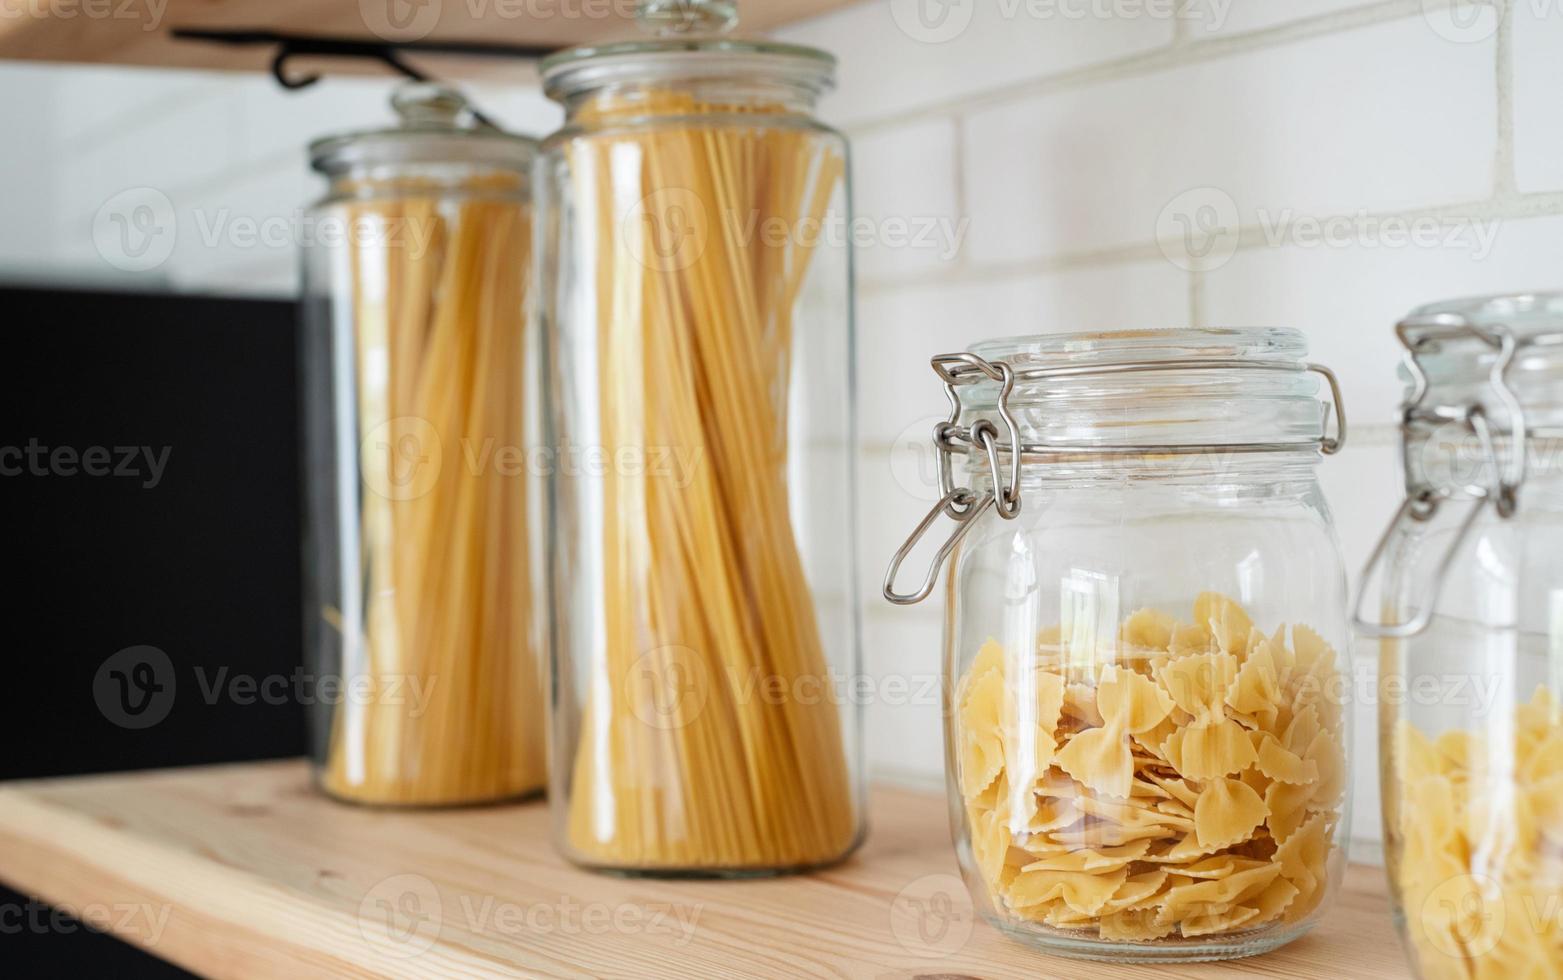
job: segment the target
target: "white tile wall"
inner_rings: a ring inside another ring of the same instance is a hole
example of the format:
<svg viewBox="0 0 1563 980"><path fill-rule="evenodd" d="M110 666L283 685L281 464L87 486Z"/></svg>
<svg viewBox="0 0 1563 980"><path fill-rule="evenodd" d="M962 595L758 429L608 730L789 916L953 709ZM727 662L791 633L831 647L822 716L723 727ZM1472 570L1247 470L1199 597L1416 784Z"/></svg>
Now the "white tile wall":
<svg viewBox="0 0 1563 980"><path fill-rule="evenodd" d="M1195 40L1258 31L1371 5L1374 0L1193 0L1188 7L1186 39Z"/></svg>
<svg viewBox="0 0 1563 980"><path fill-rule="evenodd" d="M1459 45L1444 41L1417 17L1106 82L981 109L968 120L965 174L971 210L971 261L1000 262L1122 246L1154 239L1165 207L1186 190L1208 186L1232 199L1244 225L1258 224L1260 211L1324 215L1485 198L1490 193L1496 133L1494 43ZM1429 165L1431 147L1437 147L1437 166Z"/></svg>
<svg viewBox="0 0 1563 980"><path fill-rule="evenodd" d="M0 117L13 137L0 157L0 175L10 187L27 189L0 199L0 276L158 288L287 296L297 291L297 261L293 238L282 244L246 244L244 225L294 227L301 208L320 193L322 183L308 171L305 147L313 138L346 130L373 128L392 122L388 98L396 81L378 78L331 78L303 92L285 92L267 77L219 73L50 66L0 62L0 85L9 95ZM115 196L142 187L163 196L172 208L174 247L166 261L131 273L101 255L93 239L94 216ZM506 126L541 135L556 126L561 114L535 88L471 86L473 100Z"/></svg>
<svg viewBox="0 0 1563 980"><path fill-rule="evenodd" d="M840 86L821 111L854 137L857 203L876 229L921 218L947 222L943 249L879 246L861 255L862 548L867 667L877 677L938 671L939 600L913 610L894 609L877 598L884 561L932 500L926 434L945 407L927 357L998 334L1180 324L1292 324L1307 331L1315 356L1340 371L1356 427L1352 447L1320 467L1353 572L1397 500L1392 418L1398 391L1391 323L1414 304L1453 294L1563 285L1563 17L1552 0L1512 0L1503 31L1495 8L1379 0L1195 0L1183 24L1155 14L1066 16L1065 11L1105 9L1081 2L870 0L782 33L841 56ZM0 157L0 181L27 192L0 195L0 274L126 280L142 286L289 294L296 286L289 249L200 243L195 215L286 216L315 192L301 155L309 137L387 120L388 80L333 80L305 94L280 93L266 78L134 70L66 69L0 64L0 122L13 137ZM177 210L179 240L170 260L143 274L116 271L94 248L90 220L108 197L138 183L159 189ZM869 706L868 753L878 775L935 779L942 764L938 706L884 696ZM1232 201L1234 254L1193 274L1163 256L1171 200L1207 185ZM559 114L528 83L479 90L483 103L510 125L541 133ZM1357 708L1358 803L1352 832L1369 843L1378 834L1371 709ZM1394 220L1412 222L1433 241L1396 245ZM1322 245L1306 237L1310 221L1336 233ZM1291 234L1268 233L1287 218Z"/></svg>
<svg viewBox="0 0 1563 980"><path fill-rule="evenodd" d="M1563 90L1563 7L1551 0L1515 0L1513 18L1513 87L1515 130L1515 176L1520 192L1563 190L1563 99L1558 96Z"/></svg>
<svg viewBox="0 0 1563 980"><path fill-rule="evenodd" d="M854 240L868 244L857 252L859 278L868 281L891 275L935 271L956 263L967 230L958 206L957 128L953 120L936 118L862 137L852 148L857 225L873 233Z"/></svg>
<svg viewBox="0 0 1563 980"><path fill-rule="evenodd" d="M1078 0L1038 4L1030 0L955 0L931 4L921 0L870 0L783 32L786 39L840 53L839 92L826 109L827 118L850 124L887 117L1148 51L1170 43L1174 35L1173 19L1165 16L1109 17L1068 17L1062 10L1095 8ZM1034 9L1055 12L1036 17Z"/></svg>

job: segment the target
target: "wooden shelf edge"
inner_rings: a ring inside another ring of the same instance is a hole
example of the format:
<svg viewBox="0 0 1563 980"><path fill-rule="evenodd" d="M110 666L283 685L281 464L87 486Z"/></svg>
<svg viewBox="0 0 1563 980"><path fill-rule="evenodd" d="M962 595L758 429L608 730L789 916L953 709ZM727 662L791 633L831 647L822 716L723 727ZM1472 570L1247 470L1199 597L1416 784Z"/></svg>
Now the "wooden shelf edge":
<svg viewBox="0 0 1563 980"><path fill-rule="evenodd" d="M194 972L217 977L512 975L859 976L963 975L990 978L1066 975L1077 980L1143 977L1145 968L1052 959L977 922L955 872L942 796L881 787L872 794L870 842L847 864L809 876L743 882L630 880L586 873L556 858L548 841L549 821L544 803L454 811L388 812L336 806L312 792L304 763L291 761L0 784L0 880L66 911L96 910L114 935ZM1233 963L1157 967L1167 977L1403 977L1408 975L1390 925L1382 870L1352 866L1330 914L1314 933L1273 954ZM555 928L500 928L498 921L476 922L473 910L491 907L525 910L575 908L690 911L688 935L619 929L596 933ZM445 914L427 946L389 942L374 908L402 878L424 882ZM908 889L931 882L949 888L961 941L929 950L894 925L893 909Z"/></svg>
<svg viewBox="0 0 1563 980"><path fill-rule="evenodd" d="M547 4L514 0L81 0L72 3L34 4L14 17L0 18L0 58L42 62L252 71L267 70L272 53L264 48L233 48L206 43L173 41L167 34L171 28L280 31L366 40L476 41L558 47L638 35L632 20L633 0L551 0ZM842 7L854 0L752 0L741 5L743 31L762 33ZM484 75L526 64L506 59L437 59L447 77L468 77L462 66ZM375 73L376 67L352 61L337 61L334 70Z"/></svg>

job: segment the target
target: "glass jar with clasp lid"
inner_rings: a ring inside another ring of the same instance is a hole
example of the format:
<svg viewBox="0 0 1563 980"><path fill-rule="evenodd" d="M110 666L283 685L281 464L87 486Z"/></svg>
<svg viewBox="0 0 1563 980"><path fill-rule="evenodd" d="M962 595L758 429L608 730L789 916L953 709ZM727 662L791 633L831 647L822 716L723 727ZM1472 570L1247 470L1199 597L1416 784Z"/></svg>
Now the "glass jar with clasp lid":
<svg viewBox="0 0 1563 980"><path fill-rule="evenodd" d="M1423 306L1398 325L1407 391L1401 421L1406 497L1365 571L1356 616L1360 631L1379 640L1380 769L1386 858L1398 925L1416 973L1426 978L1563 976L1563 712L1558 702L1563 680L1563 293L1482 297Z"/></svg>
<svg viewBox="0 0 1563 980"><path fill-rule="evenodd" d="M1307 362L1303 335L1284 329L1187 330L1053 335L992 341L932 361L955 409L934 433L943 496L892 561L883 590L890 601L909 605L929 596L946 560L946 768L960 865L980 912L1004 932L1062 956L1142 962L1219 959L1265 952L1301 935L1317 921L1342 871L1347 820L1346 585L1333 522L1315 474L1321 456L1339 451L1346 432L1339 390L1329 370ZM897 592L895 577L913 549L943 519L955 524L916 591ZM1318 400L1323 377L1332 402Z"/></svg>

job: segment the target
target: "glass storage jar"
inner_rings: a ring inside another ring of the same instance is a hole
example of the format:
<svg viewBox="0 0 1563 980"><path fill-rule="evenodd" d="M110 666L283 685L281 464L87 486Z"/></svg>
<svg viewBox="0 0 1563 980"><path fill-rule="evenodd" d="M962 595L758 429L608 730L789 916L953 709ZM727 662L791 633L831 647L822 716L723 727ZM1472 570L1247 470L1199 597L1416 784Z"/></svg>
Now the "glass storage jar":
<svg viewBox="0 0 1563 980"><path fill-rule="evenodd" d="M553 470L548 554L554 611L551 786L558 848L580 865L634 873L729 875L776 873L827 864L849 854L864 833L858 709L845 686L857 672L851 291L845 139L810 115L816 98L832 81L834 60L816 49L714 37L675 36L568 51L543 63L545 89L568 111L564 127L545 141L539 170L543 303Z"/></svg>
<svg viewBox="0 0 1563 980"><path fill-rule="evenodd" d="M530 794L545 784L542 633L530 606L536 549L530 549L527 447L535 445L536 414L523 411L532 233L529 175L537 144L479 122L457 93L430 85L401 87L393 99L399 126L323 139L311 145L312 166L329 179L329 189L309 213L309 245L304 251L303 405L305 462L306 658L312 678L311 747L319 785L336 798L370 804L426 805L475 803Z"/></svg>
<svg viewBox="0 0 1563 980"><path fill-rule="evenodd" d="M930 595L944 559L951 561L946 600L946 768L959 863L978 909L996 928L1053 953L1083 958L1142 962L1221 959L1265 952L1298 937L1316 922L1343 868L1347 815L1346 587L1335 530L1314 471L1322 453L1337 451L1345 434L1338 389L1328 369L1305 363L1305 338L1284 329L1186 330L1057 335L993 341L932 361L956 409L935 431L944 497L897 555L885 579L886 598L906 605ZM894 588L901 564L942 515L957 522L919 590L908 594ZM1328 435L1330 410L1318 399L1319 375L1329 380L1337 430Z"/></svg>
<svg viewBox="0 0 1563 980"><path fill-rule="evenodd" d="M1427 978L1563 976L1563 714L1557 701L1563 686L1563 400L1563 294L1498 296L1441 303L1417 310L1397 327L1407 352L1404 373L1408 386L1402 422L1406 498L1364 574L1357 612L1359 629L1380 639L1380 746L1386 859L1399 929L1417 974Z"/></svg>

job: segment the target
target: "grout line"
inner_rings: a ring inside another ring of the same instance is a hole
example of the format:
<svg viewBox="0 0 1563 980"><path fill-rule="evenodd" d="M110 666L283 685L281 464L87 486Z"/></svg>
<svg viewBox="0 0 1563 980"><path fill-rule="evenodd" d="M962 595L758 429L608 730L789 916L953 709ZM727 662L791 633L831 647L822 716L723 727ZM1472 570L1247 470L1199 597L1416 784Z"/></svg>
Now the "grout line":
<svg viewBox="0 0 1563 980"><path fill-rule="evenodd" d="M1502 198L1518 195L1515 165L1514 139L1515 135L1513 87L1513 36L1514 0L1498 0L1500 18L1496 42L1497 139L1494 166L1495 196Z"/></svg>
<svg viewBox="0 0 1563 980"><path fill-rule="evenodd" d="M1382 0L1361 7L1314 16L1251 32L1224 37L1199 38L1049 76L999 86L844 125L843 130L854 137L964 110L972 111L1115 80L1124 79L1340 33L1424 14L1424 0Z"/></svg>
<svg viewBox="0 0 1563 980"><path fill-rule="evenodd" d="M1166 258L1158 243L1139 243L1008 262L989 262L960 269L950 266L935 272L921 272L915 276L868 278L859 280L858 291L865 294L921 287L973 284L1154 260ZM1502 193L1490 199L1396 211L1366 211L1316 215L1321 220L1350 219L1373 220L1436 221L1447 224L1483 221L1497 223L1563 215L1563 191L1521 194L1516 192ZM1248 225L1238 229L1237 252L1291 247L1291 241L1271 241L1264 226Z"/></svg>

